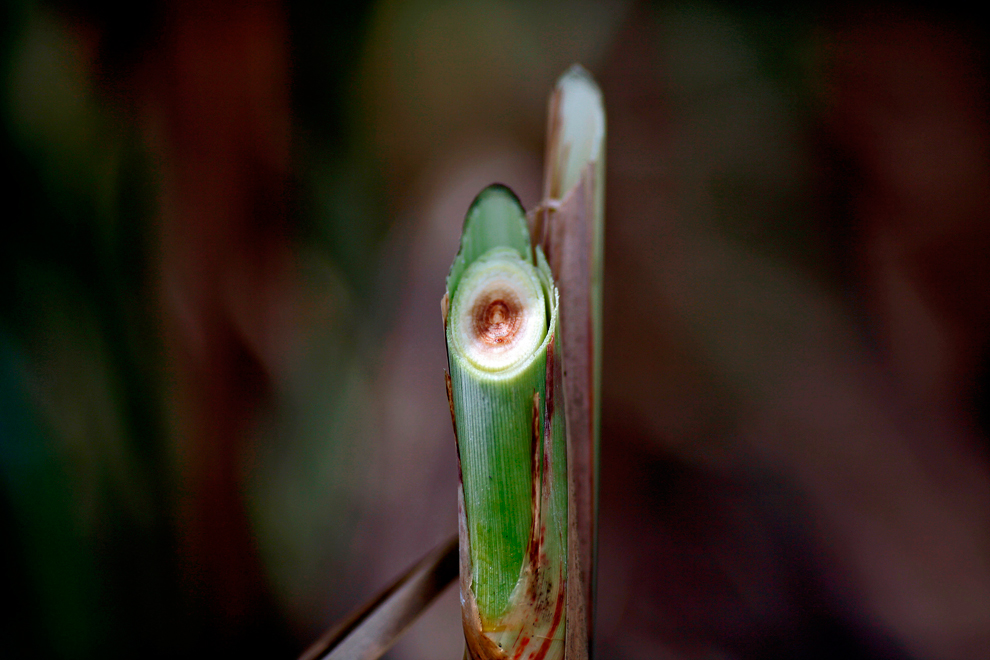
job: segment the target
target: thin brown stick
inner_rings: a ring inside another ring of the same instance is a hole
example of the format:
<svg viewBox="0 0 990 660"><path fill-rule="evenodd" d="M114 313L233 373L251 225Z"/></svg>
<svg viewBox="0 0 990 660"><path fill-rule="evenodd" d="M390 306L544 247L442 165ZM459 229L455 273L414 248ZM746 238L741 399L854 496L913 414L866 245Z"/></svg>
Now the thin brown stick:
<svg viewBox="0 0 990 660"><path fill-rule="evenodd" d="M454 536L434 549L389 587L330 629L301 655L298 660L375 660L383 655L441 592L453 583L458 573L458 538Z"/></svg>

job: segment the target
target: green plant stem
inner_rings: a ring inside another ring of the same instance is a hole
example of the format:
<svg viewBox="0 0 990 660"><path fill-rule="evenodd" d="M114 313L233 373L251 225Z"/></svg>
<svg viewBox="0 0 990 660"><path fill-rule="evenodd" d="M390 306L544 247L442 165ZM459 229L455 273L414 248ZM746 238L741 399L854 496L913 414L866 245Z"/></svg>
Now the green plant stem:
<svg viewBox="0 0 990 660"><path fill-rule="evenodd" d="M460 251L452 266L443 306L449 369L448 385L460 466L461 587L467 649L472 658L531 657L561 657L563 651L567 542L566 438L560 396L560 358L557 331L558 299L542 249L530 247L524 212L512 192L498 185L481 192L466 216Z"/></svg>

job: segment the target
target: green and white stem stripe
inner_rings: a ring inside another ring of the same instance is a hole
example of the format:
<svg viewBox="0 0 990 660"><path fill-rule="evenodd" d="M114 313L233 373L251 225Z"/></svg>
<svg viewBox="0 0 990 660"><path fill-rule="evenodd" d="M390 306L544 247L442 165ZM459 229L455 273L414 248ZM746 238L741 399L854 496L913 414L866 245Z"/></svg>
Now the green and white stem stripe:
<svg viewBox="0 0 990 660"><path fill-rule="evenodd" d="M558 294L541 248L531 246L524 211L509 189L493 185L478 195L466 216L460 249L448 276L443 308L449 371L448 392L457 442L460 472L459 503L462 608L468 657L478 660L564 657L567 562L567 475L558 327Z"/></svg>

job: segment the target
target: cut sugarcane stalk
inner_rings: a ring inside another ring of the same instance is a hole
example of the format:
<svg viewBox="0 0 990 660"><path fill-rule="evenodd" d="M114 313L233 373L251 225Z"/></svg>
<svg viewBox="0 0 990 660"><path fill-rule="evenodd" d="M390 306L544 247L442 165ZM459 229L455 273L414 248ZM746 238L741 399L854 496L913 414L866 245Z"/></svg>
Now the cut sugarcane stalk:
<svg viewBox="0 0 990 660"><path fill-rule="evenodd" d="M551 98L544 200L528 217L529 232L518 199L498 185L481 192L466 216L460 251L449 273L443 310L448 353L448 397L457 440L460 473L459 504L462 609L468 657L478 660L513 658L585 660L591 656L594 605L599 434L605 119L601 93L586 71L575 65L560 78Z"/></svg>
<svg viewBox="0 0 990 660"><path fill-rule="evenodd" d="M567 565L567 509L566 444L560 385L560 343L557 336L558 298L542 248L531 246L524 211L512 192L501 186L491 186L479 194L466 215L460 250L451 268L442 305L448 353L448 394L457 443L460 472L459 513L462 612L468 656L475 660L564 657Z"/></svg>
<svg viewBox="0 0 990 660"><path fill-rule="evenodd" d="M605 118L600 91L587 73L576 65L559 80L551 100L544 201L527 216L532 228L528 232L518 200L505 187L493 186L478 195L466 218L460 249L449 274L442 309L448 352L447 393L457 441L459 469L459 553L463 622L470 659L513 658L584 660L590 656L593 613L599 406ZM447 553L439 549L395 585L324 636L300 657L378 658L443 586Z"/></svg>
<svg viewBox="0 0 990 660"><path fill-rule="evenodd" d="M601 92L589 74L576 64L559 79L550 101L543 202L529 214L534 239L544 250L560 293L560 332L562 340L568 456L569 502L569 584L567 610L567 660L583 660L591 656L594 618L599 437L600 430L601 316L604 223L604 175L606 120Z"/></svg>

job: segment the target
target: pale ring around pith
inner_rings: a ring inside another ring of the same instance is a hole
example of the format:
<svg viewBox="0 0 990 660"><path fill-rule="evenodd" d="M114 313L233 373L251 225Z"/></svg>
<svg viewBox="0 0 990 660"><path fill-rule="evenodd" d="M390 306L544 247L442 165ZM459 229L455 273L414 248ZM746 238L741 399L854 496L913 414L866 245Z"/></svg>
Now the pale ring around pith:
<svg viewBox="0 0 990 660"><path fill-rule="evenodd" d="M513 250L504 248L494 248L480 257L466 269L453 295L450 314L451 338L455 348L467 361L480 370L494 372L510 369L531 355L544 340L547 330L547 311L544 292L536 269Z"/></svg>

